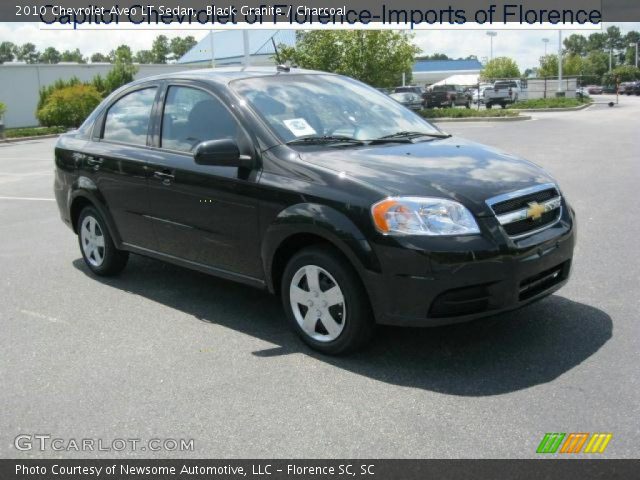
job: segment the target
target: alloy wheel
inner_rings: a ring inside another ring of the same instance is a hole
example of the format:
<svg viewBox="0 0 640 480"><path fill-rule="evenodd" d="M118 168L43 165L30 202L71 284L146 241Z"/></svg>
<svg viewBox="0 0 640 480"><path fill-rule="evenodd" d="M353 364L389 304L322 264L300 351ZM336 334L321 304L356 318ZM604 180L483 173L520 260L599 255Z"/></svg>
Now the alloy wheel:
<svg viewBox="0 0 640 480"><path fill-rule="evenodd" d="M81 243L85 257L90 264L95 267L100 267L104 261L105 251L105 241L103 233L97 220L93 216L89 215L83 219L80 231Z"/></svg>
<svg viewBox="0 0 640 480"><path fill-rule="evenodd" d="M306 335L319 342L330 342L336 340L344 329L346 318L346 306L342 290L332 275L324 269L315 265L306 265L297 270L291 281L289 291L289 297L292 310L297 323Z"/></svg>

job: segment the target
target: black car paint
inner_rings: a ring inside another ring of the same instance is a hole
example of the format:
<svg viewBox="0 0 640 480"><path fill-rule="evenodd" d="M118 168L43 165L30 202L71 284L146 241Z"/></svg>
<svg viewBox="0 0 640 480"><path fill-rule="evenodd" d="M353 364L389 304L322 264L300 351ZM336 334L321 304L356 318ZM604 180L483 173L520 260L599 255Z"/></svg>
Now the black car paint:
<svg viewBox="0 0 640 480"><path fill-rule="evenodd" d="M73 218L87 201L93 203L105 217L116 247L277 292L283 252L312 238L329 242L347 258L359 274L368 292L377 323L426 326L467 320L482 315L466 315L442 319L428 318L431 302L443 291L481 283L490 284L497 294L489 314L518 307L561 288L568 278L524 303L513 296L520 280L554 265L571 261L574 242L574 213L563 198L562 219L552 227L518 241L505 235L484 200L499 194L553 181L545 172L534 165L488 147L457 139L427 139L421 142L338 148L311 146L285 146L247 105L243 104L228 85L235 78L266 73L239 73L228 75L187 73L136 82L112 94L91 117L95 126L61 136L55 150L55 193L63 220L75 230ZM178 84L204 89L225 103L247 135L241 151L253 159L253 168L198 166L190 154L165 150L160 147L160 127L162 104L167 87ZM369 207L378 200L398 194L447 197L463 203L475 216L482 234L450 237L386 236L374 230ZM100 140L105 111L115 100L132 91L149 86L158 87L146 144L138 147Z"/></svg>

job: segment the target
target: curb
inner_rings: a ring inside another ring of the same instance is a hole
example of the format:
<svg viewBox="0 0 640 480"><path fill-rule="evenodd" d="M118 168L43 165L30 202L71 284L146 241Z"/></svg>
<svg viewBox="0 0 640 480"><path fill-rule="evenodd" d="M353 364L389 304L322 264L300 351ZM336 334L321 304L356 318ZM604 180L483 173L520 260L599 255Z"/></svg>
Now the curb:
<svg viewBox="0 0 640 480"><path fill-rule="evenodd" d="M551 108L527 109L517 109L515 108L510 110L521 112L558 112L577 111L585 109L591 107L595 103L586 103L586 104L575 107Z"/></svg>
<svg viewBox="0 0 640 480"><path fill-rule="evenodd" d="M457 118L445 117L429 119L430 118L425 118L425 120L435 123L446 122L499 122L520 121L531 120L532 117L527 115L517 115L519 116L507 117L469 117Z"/></svg>
<svg viewBox="0 0 640 480"><path fill-rule="evenodd" d="M44 139L55 138L61 135L62 134L49 134L45 135L34 136L24 137L18 137L12 138L0 139L0 144L5 143L14 143L23 141L27 141L40 139Z"/></svg>

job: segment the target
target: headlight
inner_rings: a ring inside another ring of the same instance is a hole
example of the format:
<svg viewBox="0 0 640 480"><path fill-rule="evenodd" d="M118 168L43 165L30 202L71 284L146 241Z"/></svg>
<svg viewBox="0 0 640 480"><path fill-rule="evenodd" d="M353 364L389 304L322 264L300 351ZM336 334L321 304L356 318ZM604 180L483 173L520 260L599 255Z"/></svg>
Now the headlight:
<svg viewBox="0 0 640 480"><path fill-rule="evenodd" d="M472 214L464 206L457 202L441 198L421 197L392 197L378 202L371 207L371 212L376 229L384 234L399 234L437 236L476 234L480 233L478 226Z"/></svg>

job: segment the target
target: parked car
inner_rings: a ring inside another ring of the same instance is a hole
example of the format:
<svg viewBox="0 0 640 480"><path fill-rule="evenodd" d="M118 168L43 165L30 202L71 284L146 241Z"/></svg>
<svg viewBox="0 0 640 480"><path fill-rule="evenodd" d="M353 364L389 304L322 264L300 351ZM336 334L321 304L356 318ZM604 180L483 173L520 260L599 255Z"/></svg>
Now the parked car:
<svg viewBox="0 0 640 480"><path fill-rule="evenodd" d="M408 108L417 111L423 109L423 100L422 96L415 93L409 92L404 92L402 93L395 93L388 95L393 99Z"/></svg>
<svg viewBox="0 0 640 480"><path fill-rule="evenodd" d="M489 88L493 88L493 84L480 84L478 88L474 88L470 90L472 95L472 103L477 104L479 103L482 104L484 103L484 91Z"/></svg>
<svg viewBox="0 0 640 480"><path fill-rule="evenodd" d="M627 86L631 84L633 82L621 82L618 86L618 94L620 94L622 95L627 93Z"/></svg>
<svg viewBox="0 0 640 480"><path fill-rule="evenodd" d="M617 93L617 89L616 85L611 84L609 85L604 85L603 88L603 93L608 94L615 94Z"/></svg>
<svg viewBox="0 0 640 480"><path fill-rule="evenodd" d="M485 89L483 93L484 97L484 101L486 108L490 109L495 105L500 105L503 109L508 105L518 101L519 95L521 91L521 82L518 80L505 80L503 81L497 81L493 84L493 88Z"/></svg>
<svg viewBox="0 0 640 480"><path fill-rule="evenodd" d="M86 268L95 275L116 275L124 269L130 254L140 254L279 294L291 326L309 346L331 355L346 352L365 344L376 324L427 326L458 322L522 307L554 292L568 281L575 238L574 213L554 179L534 164L476 143L449 136L380 92L350 78L322 72L254 67L243 69L213 69L179 72L138 80L115 91L94 110L79 129L62 135L56 143L54 192L62 220L76 233ZM212 286L211 303L225 290Z"/></svg>
<svg viewBox="0 0 640 480"><path fill-rule="evenodd" d="M467 108L470 108L472 100L472 96L461 87L456 85L435 85L426 92L424 98L424 104L426 108L443 107L451 107L463 105Z"/></svg>
<svg viewBox="0 0 640 480"><path fill-rule="evenodd" d="M588 85L585 89L587 93L591 95L598 94L602 94L603 92L603 87L595 85Z"/></svg>
<svg viewBox="0 0 640 480"><path fill-rule="evenodd" d="M576 98L580 100L583 100L589 97L589 94L586 87L578 87L576 90Z"/></svg>
<svg viewBox="0 0 640 480"><path fill-rule="evenodd" d="M400 86L393 89L393 93L413 93L417 94L421 96L424 95L425 91L422 87L418 86Z"/></svg>
<svg viewBox="0 0 640 480"><path fill-rule="evenodd" d="M628 96L633 95L640 95L640 82L636 81L633 81L629 82L625 82L619 85L621 89L620 93Z"/></svg>

